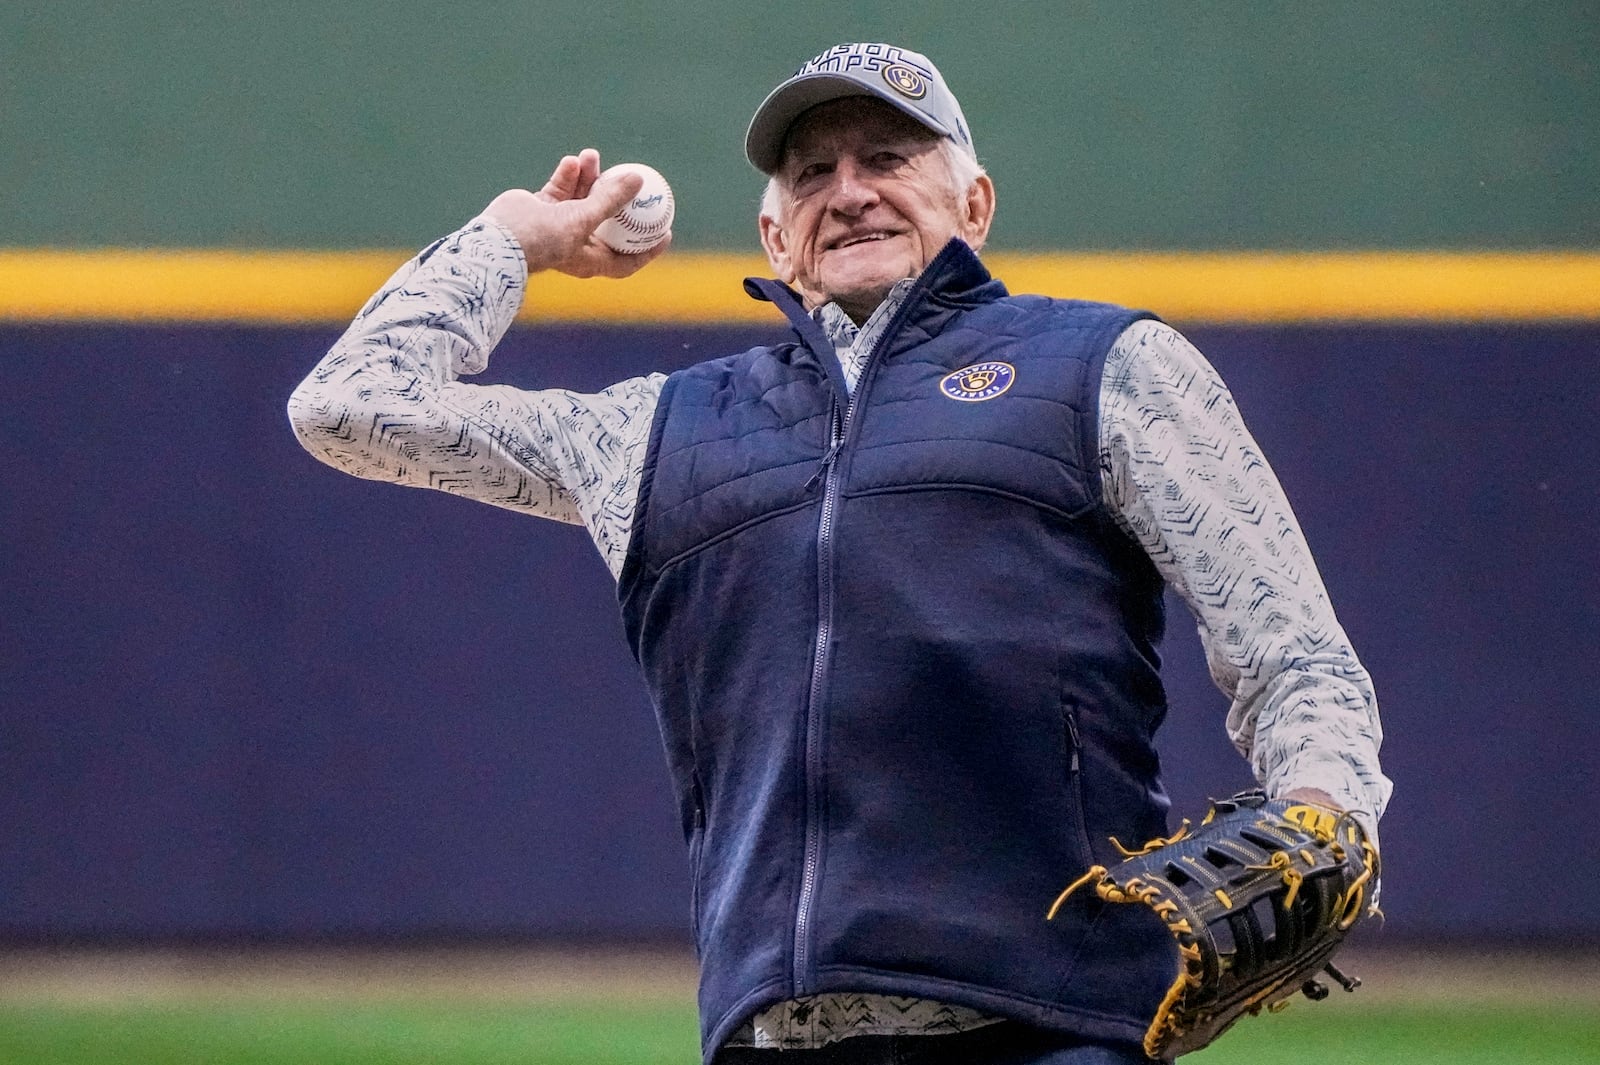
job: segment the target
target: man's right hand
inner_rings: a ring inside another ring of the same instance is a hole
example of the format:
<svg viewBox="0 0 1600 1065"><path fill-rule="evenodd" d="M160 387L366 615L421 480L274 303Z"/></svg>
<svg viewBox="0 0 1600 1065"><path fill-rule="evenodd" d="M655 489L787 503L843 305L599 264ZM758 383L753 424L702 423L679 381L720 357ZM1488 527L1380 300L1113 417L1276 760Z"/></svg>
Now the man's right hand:
<svg viewBox="0 0 1600 1065"><path fill-rule="evenodd" d="M545 185L537 193L519 188L500 193L481 214L505 226L519 240L530 274L543 270L554 270L577 277L625 277L637 271L667 250L670 239L644 253L626 254L613 251L595 236L596 228L637 194L643 182L637 174L616 175L601 180L598 151L584 148L577 156L564 156Z"/></svg>

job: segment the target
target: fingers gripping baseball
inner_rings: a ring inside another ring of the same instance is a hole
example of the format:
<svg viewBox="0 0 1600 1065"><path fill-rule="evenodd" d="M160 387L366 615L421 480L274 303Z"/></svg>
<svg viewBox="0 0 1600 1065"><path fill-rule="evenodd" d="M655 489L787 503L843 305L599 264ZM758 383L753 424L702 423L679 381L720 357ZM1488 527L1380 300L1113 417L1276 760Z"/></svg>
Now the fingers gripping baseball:
<svg viewBox="0 0 1600 1065"><path fill-rule="evenodd" d="M511 189L494 198L482 214L506 226L522 246L530 274L542 270L553 270L579 277L624 277L637 271L663 253L671 240L640 254L619 254L594 235L602 222L614 215L639 192L643 180L635 174L623 173L601 177L598 152L587 148L577 155L564 156L540 191Z"/></svg>

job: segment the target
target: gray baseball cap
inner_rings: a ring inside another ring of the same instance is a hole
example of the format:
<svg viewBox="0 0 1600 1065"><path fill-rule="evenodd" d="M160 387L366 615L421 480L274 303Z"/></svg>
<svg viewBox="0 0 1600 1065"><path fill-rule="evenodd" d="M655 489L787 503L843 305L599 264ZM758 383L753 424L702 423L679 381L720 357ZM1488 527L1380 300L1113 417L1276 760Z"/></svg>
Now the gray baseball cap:
<svg viewBox="0 0 1600 1065"><path fill-rule="evenodd" d="M768 95L752 119L745 138L746 156L756 168L769 175L780 167L788 129L800 115L811 108L836 99L855 96L875 97L890 104L941 136L947 137L976 160L970 131L960 107L933 63L924 55L884 43L839 44L812 59Z"/></svg>

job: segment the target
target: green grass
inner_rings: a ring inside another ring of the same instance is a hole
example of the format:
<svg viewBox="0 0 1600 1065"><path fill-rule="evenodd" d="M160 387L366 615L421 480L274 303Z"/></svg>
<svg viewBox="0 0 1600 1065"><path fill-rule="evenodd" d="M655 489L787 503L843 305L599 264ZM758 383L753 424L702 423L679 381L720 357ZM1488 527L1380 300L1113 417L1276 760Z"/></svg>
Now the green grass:
<svg viewBox="0 0 1600 1065"><path fill-rule="evenodd" d="M471 1065L692 1065L697 1059L695 1017L688 1005L571 1005L481 1006L329 1004L309 1005L40 1006L0 1005L0 1063L7 1065ZM1600 1061L1600 1005L1586 1009L1555 1005L1529 1009L1506 1006L1387 1005L1335 1010L1306 1007L1265 1019L1246 1019L1209 1050L1184 1059L1185 1065L1280 1065L1299 1061L1319 1065L1570 1065Z"/></svg>
<svg viewBox="0 0 1600 1065"><path fill-rule="evenodd" d="M11 1065L424 1065L692 1065L698 1058L696 1021L692 1007L548 1005L510 1006L379 1006L343 1003L330 1005L170 1006L0 1006L0 1063Z"/></svg>
<svg viewBox="0 0 1600 1065"><path fill-rule="evenodd" d="M1184 1065L1277 1065L1299 1061L1319 1065L1575 1065L1600 1062L1600 1002L1585 1009L1554 1005L1528 1008L1505 1005L1445 1005L1435 1004L1360 1006L1334 1010L1303 1003L1277 1016L1243 1019L1210 1048L1182 1059Z"/></svg>

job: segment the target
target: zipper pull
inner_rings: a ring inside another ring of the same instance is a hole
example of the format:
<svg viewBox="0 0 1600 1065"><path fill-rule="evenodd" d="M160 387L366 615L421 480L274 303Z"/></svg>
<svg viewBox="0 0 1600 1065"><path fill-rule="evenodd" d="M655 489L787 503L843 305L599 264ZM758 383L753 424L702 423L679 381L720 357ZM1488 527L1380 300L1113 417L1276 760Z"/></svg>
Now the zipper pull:
<svg viewBox="0 0 1600 1065"><path fill-rule="evenodd" d="M803 490L808 495L825 475L837 456L843 442L842 438L836 438L824 455L818 469L806 483Z"/></svg>
<svg viewBox="0 0 1600 1065"><path fill-rule="evenodd" d="M1071 753L1070 770L1073 774L1080 770L1080 753L1082 745L1081 738L1074 714L1069 710L1065 714L1072 747Z"/></svg>
<svg viewBox="0 0 1600 1065"><path fill-rule="evenodd" d="M829 419L831 445L822 458L819 468L805 484L803 492L808 495L825 475L838 454L844 440L843 424L836 399L830 403Z"/></svg>

